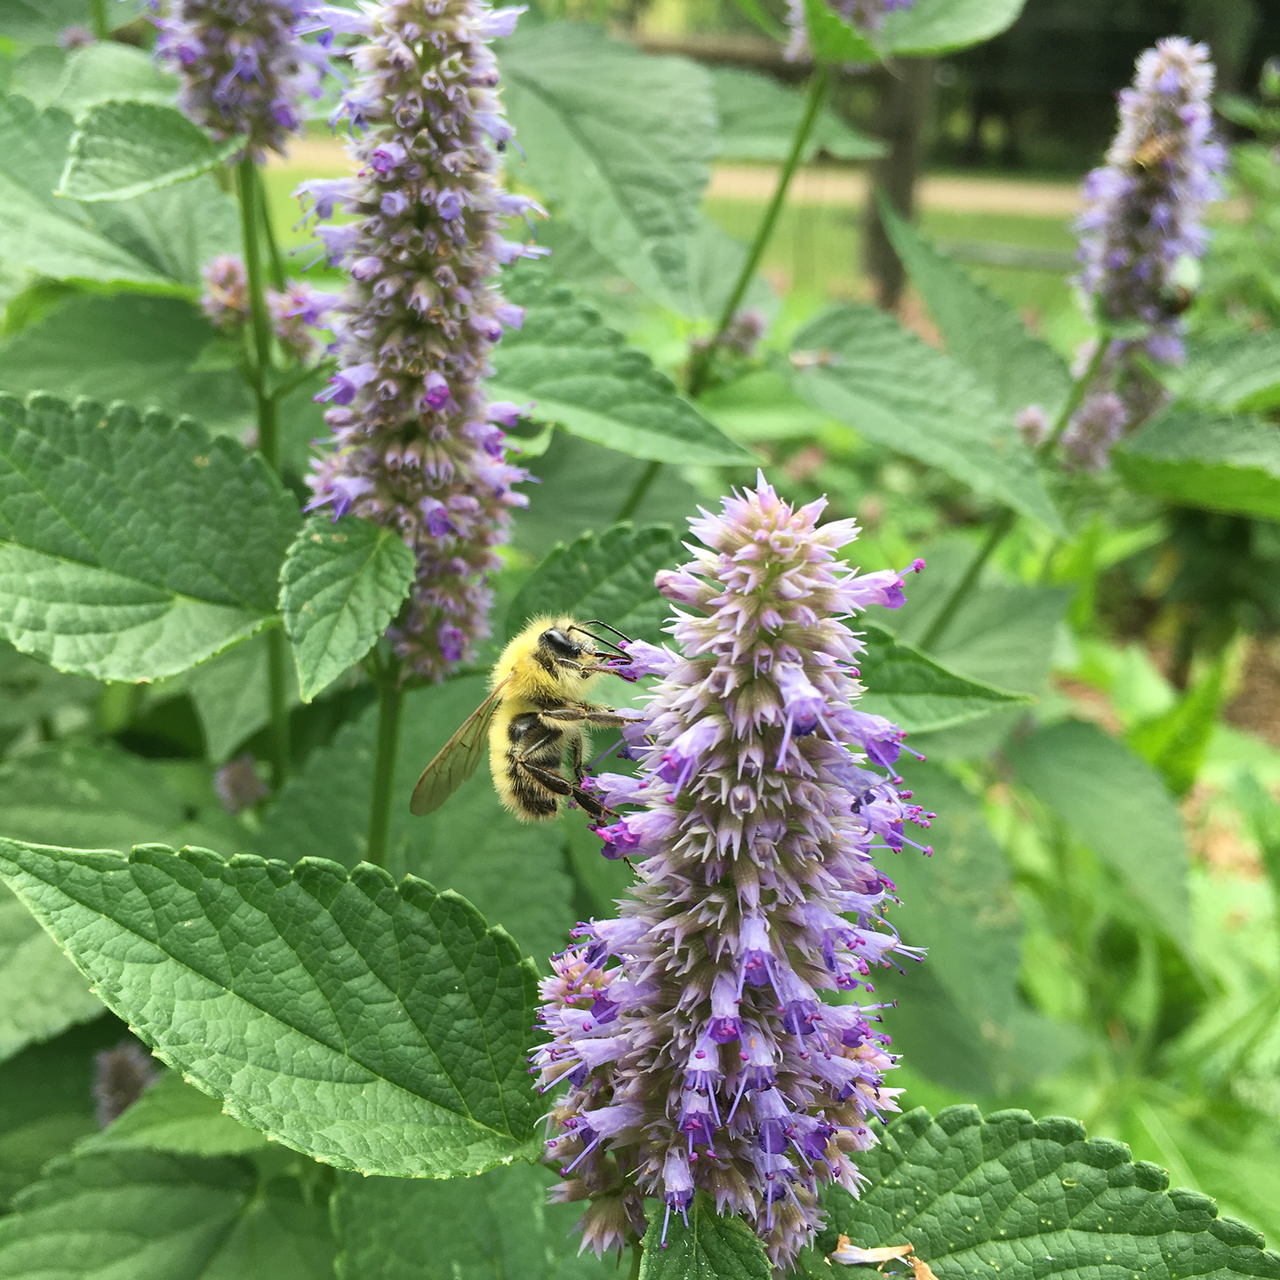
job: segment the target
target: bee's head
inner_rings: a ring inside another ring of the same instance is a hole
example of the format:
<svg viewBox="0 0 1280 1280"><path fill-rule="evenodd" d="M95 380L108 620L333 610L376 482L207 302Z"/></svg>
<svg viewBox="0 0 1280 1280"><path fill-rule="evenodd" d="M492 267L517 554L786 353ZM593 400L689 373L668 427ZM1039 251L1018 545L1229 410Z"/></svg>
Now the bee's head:
<svg viewBox="0 0 1280 1280"><path fill-rule="evenodd" d="M571 659L578 659L586 652L594 652L593 648L589 650L585 645L572 637L559 627L552 627L543 631L539 637L539 646L548 650L556 656Z"/></svg>

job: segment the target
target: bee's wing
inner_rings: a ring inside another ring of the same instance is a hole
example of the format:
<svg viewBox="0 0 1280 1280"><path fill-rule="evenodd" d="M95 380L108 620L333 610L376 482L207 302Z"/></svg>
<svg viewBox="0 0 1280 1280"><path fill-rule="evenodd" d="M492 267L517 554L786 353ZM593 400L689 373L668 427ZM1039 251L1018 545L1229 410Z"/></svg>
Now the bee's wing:
<svg viewBox="0 0 1280 1280"><path fill-rule="evenodd" d="M410 801L410 812L416 816L424 816L434 811L464 782L474 773L484 753L488 731L499 703L504 679L456 731L426 767L419 778Z"/></svg>

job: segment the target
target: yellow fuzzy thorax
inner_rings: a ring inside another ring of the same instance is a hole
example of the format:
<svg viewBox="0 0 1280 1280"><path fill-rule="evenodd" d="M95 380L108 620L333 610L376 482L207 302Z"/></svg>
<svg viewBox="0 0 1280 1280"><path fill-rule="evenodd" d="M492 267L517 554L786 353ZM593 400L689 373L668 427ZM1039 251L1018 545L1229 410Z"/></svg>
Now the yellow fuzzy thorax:
<svg viewBox="0 0 1280 1280"><path fill-rule="evenodd" d="M490 678L490 688L497 688L504 680L503 701L513 703L513 713L554 700L580 700L595 676L583 677L567 669L559 668L554 674L546 670L535 658L539 637L549 628L557 628L594 651L589 638L582 632L569 632L576 619L567 615L541 615L534 618L506 645L494 666Z"/></svg>

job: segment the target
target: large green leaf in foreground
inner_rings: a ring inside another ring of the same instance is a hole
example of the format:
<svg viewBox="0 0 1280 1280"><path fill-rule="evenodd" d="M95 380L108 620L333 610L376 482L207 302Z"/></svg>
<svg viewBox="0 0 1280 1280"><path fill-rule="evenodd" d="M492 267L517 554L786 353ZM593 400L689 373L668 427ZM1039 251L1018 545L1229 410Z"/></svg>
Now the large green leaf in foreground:
<svg viewBox="0 0 1280 1280"><path fill-rule="evenodd" d="M397 887L387 873L363 863L349 874L336 863L308 857L293 867L248 855L225 861L209 851L140 846L127 859L113 852L68 850L0 841L0 875L71 955L101 997L167 1062L224 1103L226 1112L297 1150L342 1168L393 1175L446 1177L475 1173L524 1154L536 1113L525 1064L535 978L504 931L490 928L466 900L409 877Z"/></svg>
<svg viewBox="0 0 1280 1280"><path fill-rule="evenodd" d="M278 570L299 521L297 503L259 457L226 438L213 439L193 422L82 400L73 406L50 395L33 395L26 403L0 395L0 632L18 648L62 669L107 680L155 680L185 669L259 629L276 611Z"/></svg>
<svg viewBox="0 0 1280 1280"><path fill-rule="evenodd" d="M817 1280L831 1280L833 1269L825 1259L843 1233L862 1248L909 1242L940 1280L1050 1280L1056 1276L1078 1280L1226 1280L1230 1277L1280 1278L1280 1255L1264 1249L1262 1235L1236 1221L1218 1217L1212 1200L1194 1191L1167 1190L1168 1176L1154 1164L1133 1161L1126 1145L1110 1139L1087 1139L1082 1124L1066 1118L1035 1119L1025 1111L1002 1111L983 1120L975 1107L945 1108L935 1120L920 1108L891 1124L880 1145L858 1156L859 1169L871 1180L859 1201L838 1189L824 1195L830 1223L803 1259L803 1272Z"/></svg>

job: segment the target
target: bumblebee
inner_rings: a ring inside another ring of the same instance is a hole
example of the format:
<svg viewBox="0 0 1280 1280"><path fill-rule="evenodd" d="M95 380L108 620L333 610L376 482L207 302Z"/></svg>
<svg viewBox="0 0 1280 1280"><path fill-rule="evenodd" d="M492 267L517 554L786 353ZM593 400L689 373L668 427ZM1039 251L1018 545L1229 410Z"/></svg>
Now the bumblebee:
<svg viewBox="0 0 1280 1280"><path fill-rule="evenodd" d="M620 727L633 716L582 700L594 677L630 661L617 645L593 635L586 627L604 627L625 641L623 634L599 621L581 623L568 616L535 617L504 649L491 673L489 694L425 768L411 797L410 812L420 817L436 810L477 769L487 737L492 777L502 804L524 822L555 818L564 799L571 799L597 821L611 812L582 788L584 759L589 727ZM561 771L568 758L572 781Z"/></svg>

